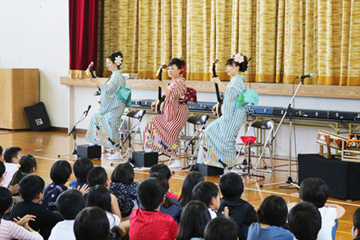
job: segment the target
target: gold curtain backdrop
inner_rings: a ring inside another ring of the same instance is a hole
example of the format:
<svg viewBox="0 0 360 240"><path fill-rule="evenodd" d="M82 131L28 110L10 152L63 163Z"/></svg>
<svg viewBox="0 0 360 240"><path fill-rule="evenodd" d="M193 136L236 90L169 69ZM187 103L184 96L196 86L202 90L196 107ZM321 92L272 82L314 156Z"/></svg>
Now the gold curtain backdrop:
<svg viewBox="0 0 360 240"><path fill-rule="evenodd" d="M348 0L185 0L100 0L99 9L99 31L97 71L104 75L109 75L106 69L105 59L112 51L119 50L124 54L123 72L139 73L140 77L153 79L157 70L162 63L167 63L174 57L185 59L187 66L185 79L210 81L209 66L215 58L220 58L216 69L221 80L228 80L225 63L234 53L241 52L251 59L248 77L250 81L269 83L292 83L296 76L313 73L316 77L304 79L306 84L350 86L360 86L360 13L360 1ZM166 71L162 77L167 78Z"/></svg>

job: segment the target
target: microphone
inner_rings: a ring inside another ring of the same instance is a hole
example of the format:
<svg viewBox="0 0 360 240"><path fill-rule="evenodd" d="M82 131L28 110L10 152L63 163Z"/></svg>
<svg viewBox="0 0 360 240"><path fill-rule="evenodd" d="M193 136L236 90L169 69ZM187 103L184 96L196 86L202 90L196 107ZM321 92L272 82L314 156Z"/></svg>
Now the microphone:
<svg viewBox="0 0 360 240"><path fill-rule="evenodd" d="M91 107L91 105L89 105L87 110L84 112L85 116L85 118L88 114Z"/></svg>
<svg viewBox="0 0 360 240"><path fill-rule="evenodd" d="M89 70L92 76L92 78L96 78L95 74L93 72L92 67L94 64L93 60L89 65L87 69L88 70Z"/></svg>
<svg viewBox="0 0 360 240"><path fill-rule="evenodd" d="M311 77L309 78L314 77L314 74L308 74L306 75L298 76L295 78L304 78Z"/></svg>

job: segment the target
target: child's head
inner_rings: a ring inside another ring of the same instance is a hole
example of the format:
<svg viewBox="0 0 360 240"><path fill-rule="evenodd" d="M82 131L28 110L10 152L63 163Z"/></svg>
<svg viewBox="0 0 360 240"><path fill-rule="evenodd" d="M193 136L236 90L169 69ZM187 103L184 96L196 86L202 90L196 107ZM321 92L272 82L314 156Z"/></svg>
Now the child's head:
<svg viewBox="0 0 360 240"><path fill-rule="evenodd" d="M3 178L3 174L4 174L6 169L4 163L2 162L0 162L0 183L1 183Z"/></svg>
<svg viewBox="0 0 360 240"><path fill-rule="evenodd" d="M23 150L19 147L10 147L6 149L4 153L4 158L5 162L10 163L19 163L19 161L21 157L21 150Z"/></svg>
<svg viewBox="0 0 360 240"><path fill-rule="evenodd" d="M103 185L96 185L92 187L91 188L87 196L86 207L96 206L106 211L111 212L111 198L109 190Z"/></svg>
<svg viewBox="0 0 360 240"><path fill-rule="evenodd" d="M171 174L172 175L170 170L168 166L164 164L157 164L152 167L151 168L149 173L152 174L150 173L155 173L155 172L159 173L163 175L169 180L171 178Z"/></svg>
<svg viewBox="0 0 360 240"><path fill-rule="evenodd" d="M214 210L218 210L220 203L219 190L217 186L213 183L209 181L205 181L203 182L199 182L194 188L192 192L193 200L198 200L203 202L208 207Z"/></svg>
<svg viewBox="0 0 360 240"><path fill-rule="evenodd" d="M41 200L42 200L45 183L43 179L37 175L29 174L22 179L19 184L19 190L20 194L24 200L30 202L36 200L39 204Z"/></svg>
<svg viewBox="0 0 360 240"><path fill-rule="evenodd" d="M0 162L1 162L5 161L3 159L3 149L1 145L0 146Z"/></svg>
<svg viewBox="0 0 360 240"><path fill-rule="evenodd" d="M105 169L104 168L100 166L96 166L89 171L87 175L87 182L90 188L96 185L106 185L108 181L108 176Z"/></svg>
<svg viewBox="0 0 360 240"><path fill-rule="evenodd" d="M73 168L76 179L80 182L86 182L87 173L93 168L93 164L91 160L87 158L78 158L73 165Z"/></svg>
<svg viewBox="0 0 360 240"><path fill-rule="evenodd" d="M84 199L80 191L73 189L69 189L60 194L57 199L56 204L58 210L65 220L74 220L79 212L83 209L84 205Z"/></svg>
<svg viewBox="0 0 360 240"><path fill-rule="evenodd" d="M134 180L134 170L131 164L127 162L119 165L115 168L111 176L111 181L114 182L126 184L129 184L133 182Z"/></svg>
<svg viewBox="0 0 360 240"><path fill-rule="evenodd" d="M36 171L37 167L37 163L35 158L32 155L28 154L27 154L22 156L19 162L20 167L19 168L15 173L12 178L9 184L9 186L13 186L19 183L23 177L24 178L27 175Z"/></svg>
<svg viewBox="0 0 360 240"><path fill-rule="evenodd" d="M180 202L182 206L184 206L189 202L192 200L192 191L196 184L205 180L203 175L200 172L194 171L192 172L191 172L185 177L182 188L181 194L179 198L179 202Z"/></svg>
<svg viewBox="0 0 360 240"><path fill-rule="evenodd" d="M183 210L181 215L178 234L176 239L181 240L190 239L194 237L203 238L204 234L204 230L206 225L211 219L210 212L209 214L208 208L202 201L193 200L188 203Z"/></svg>
<svg viewBox="0 0 360 240"><path fill-rule="evenodd" d="M143 181L140 184L137 191L137 197L144 210L149 211L153 211L157 209L161 204L164 198L165 193L166 193L163 187L157 178L148 178Z"/></svg>
<svg viewBox="0 0 360 240"><path fill-rule="evenodd" d="M304 180L303 180L300 185L300 197L303 201L307 201L312 203L318 208L320 208L324 206L326 202L330 195L330 190L328 186L322 179L318 178L308 178Z"/></svg>
<svg viewBox="0 0 360 240"><path fill-rule="evenodd" d="M77 216L74 223L74 233L77 240L110 240L110 230L109 232L110 227L108 219L105 211L98 207L89 207L82 210Z"/></svg>
<svg viewBox="0 0 360 240"><path fill-rule="evenodd" d="M7 188L0 186L0 220L6 212L7 212L10 207L12 203L12 195L10 191Z"/></svg>
<svg viewBox="0 0 360 240"><path fill-rule="evenodd" d="M169 188L169 183L166 177L162 174L157 172L154 172L150 174L149 177L158 179L161 185L164 189L165 192L167 192ZM162 205L163 207L168 208L175 204L173 200L171 200L165 193L165 200L163 205Z"/></svg>
<svg viewBox="0 0 360 240"><path fill-rule="evenodd" d="M278 196L272 195L273 196L268 196L261 204L258 210L257 214L259 223L280 227L284 225L286 221L288 212L287 204L283 198Z"/></svg>
<svg viewBox="0 0 360 240"><path fill-rule="evenodd" d="M68 180L72 172L72 169L70 163L65 160L58 160L52 165L50 173L50 176L54 184L58 185L63 184L65 184Z"/></svg>
<svg viewBox="0 0 360 240"><path fill-rule="evenodd" d="M244 185L242 179L240 175L233 172L229 172L225 174L220 177L219 182L220 189L222 194L225 199L239 198L243 192L244 190Z"/></svg>
<svg viewBox="0 0 360 240"><path fill-rule="evenodd" d="M321 216L319 211L316 206L311 203L304 201L306 202L301 202L295 205L290 211L288 216L289 230L293 233L297 240L315 240L321 227Z"/></svg>
<svg viewBox="0 0 360 240"><path fill-rule="evenodd" d="M237 240L238 238L238 228L236 224L232 218L229 218L220 216L213 219L206 225L204 232L204 240Z"/></svg>
<svg viewBox="0 0 360 240"><path fill-rule="evenodd" d="M353 221L352 236L353 238L357 238L360 237L360 208L359 208L354 212L353 217Z"/></svg>

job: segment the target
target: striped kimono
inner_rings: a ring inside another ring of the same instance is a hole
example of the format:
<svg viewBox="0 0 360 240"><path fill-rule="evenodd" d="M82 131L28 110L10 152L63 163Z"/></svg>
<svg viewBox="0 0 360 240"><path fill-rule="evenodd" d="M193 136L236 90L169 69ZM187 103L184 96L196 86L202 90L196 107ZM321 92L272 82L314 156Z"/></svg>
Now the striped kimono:
<svg viewBox="0 0 360 240"><path fill-rule="evenodd" d="M236 152L235 145L237 136L245 116L244 104L235 99L243 92L243 81L245 77L241 75L237 75L231 79L230 83L227 85L222 106L222 116L214 121L206 128L201 142L200 149L197 160L197 163L204 164L216 167L224 168L224 163L228 166L234 166L236 163Z"/></svg>
<svg viewBox="0 0 360 240"><path fill-rule="evenodd" d="M168 88L170 92L168 96L166 96L163 114L159 114L150 119L145 128L144 133L144 147L152 149L156 151L162 152L168 155L175 157L179 157L178 146L179 148L179 136L182 129L185 125L187 121L189 114L189 106L185 103L179 103L179 99L185 95L186 91L185 78L179 77L172 80Z"/></svg>
<svg viewBox="0 0 360 240"><path fill-rule="evenodd" d="M101 86L100 105L100 110L93 115L90 122L89 127L88 127L85 140L86 140L92 143L101 145L110 148L118 148L120 135L118 130L121 122L121 117L124 111L125 107L125 101L121 100L117 98L116 94L120 89L126 85L126 80L122 74L122 70L118 70L113 72L108 83Z"/></svg>

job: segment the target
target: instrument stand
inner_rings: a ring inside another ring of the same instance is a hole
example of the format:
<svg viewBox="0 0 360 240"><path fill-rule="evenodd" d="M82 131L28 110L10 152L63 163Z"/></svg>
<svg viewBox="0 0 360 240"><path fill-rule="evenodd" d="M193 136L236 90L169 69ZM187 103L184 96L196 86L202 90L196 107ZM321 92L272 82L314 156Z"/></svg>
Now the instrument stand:
<svg viewBox="0 0 360 240"><path fill-rule="evenodd" d="M185 153L185 157L187 162L189 162L189 160L187 152L189 147L191 146L191 161L188 166L182 168L181 170L184 170L189 168L189 171L197 171L196 164L196 162L197 156L194 160L194 155L196 152L198 153L200 149L200 143L196 144L195 142L196 140L201 141L203 134L203 133L205 129L205 125L202 126L202 127L198 129L191 139L189 141L184 151ZM195 144L195 148L194 150L194 146ZM197 148L197 152L196 150ZM197 145L199 146L196 146Z"/></svg>
<svg viewBox="0 0 360 240"><path fill-rule="evenodd" d="M83 112L83 113L80 118L78 122L75 123L72 129L68 134L68 136L73 135L74 147L74 148L72 153L60 154L57 155L59 159L61 156L76 155L77 155L77 151L76 134L76 126L85 119L88 114L88 113L90 109L90 105L87 110Z"/></svg>
<svg viewBox="0 0 360 240"><path fill-rule="evenodd" d="M262 187L281 184L288 184L293 186L280 186L280 188L292 189L299 188L300 188L293 180L291 175L292 171L292 169L291 171L292 165L291 161L292 157L291 152L292 154L292 126L293 110L292 105L295 97L301 85L303 84L305 77L301 76L301 79L298 85L296 90L293 95L289 103L287 108L284 113L277 127L273 137L271 141L272 144L274 140L278 132L278 131L282 124L288 112L289 114L289 151L288 172L288 176L285 182L272 183L268 184L263 184L259 186Z"/></svg>
<svg viewBox="0 0 360 240"><path fill-rule="evenodd" d="M266 177L262 175L257 175L253 173L251 173L252 166L251 159L251 145L256 141L256 137L252 136L242 136L241 139L246 147L247 145L248 147L248 157L247 161L245 158L244 160L246 163L243 170L247 170L247 173L243 173L238 175L244 176L248 176L251 181L251 177L255 177L264 178Z"/></svg>

